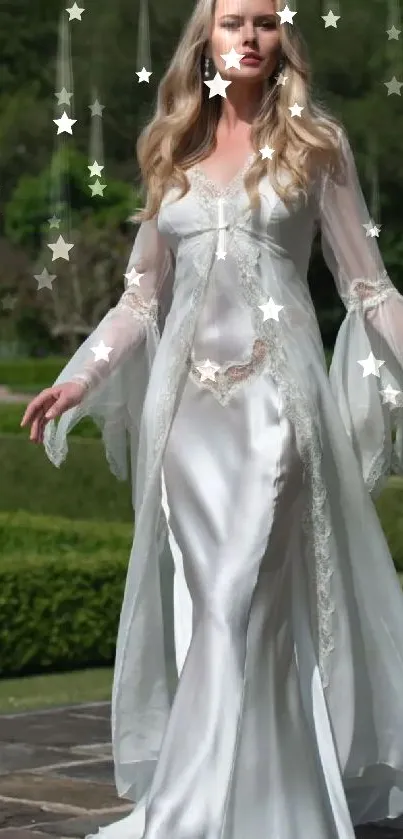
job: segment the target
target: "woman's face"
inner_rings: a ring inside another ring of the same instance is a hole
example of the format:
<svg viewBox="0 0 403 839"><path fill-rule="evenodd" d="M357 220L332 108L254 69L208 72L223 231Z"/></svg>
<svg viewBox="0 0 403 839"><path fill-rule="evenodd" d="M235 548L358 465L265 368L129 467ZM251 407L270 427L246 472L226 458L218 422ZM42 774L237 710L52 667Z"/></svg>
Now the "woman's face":
<svg viewBox="0 0 403 839"><path fill-rule="evenodd" d="M274 71L277 65L281 42L278 27L279 18L276 13L274 0L217 0L208 55L211 56L218 71L223 78L233 80L243 79L252 82L262 81ZM232 47L240 55L254 50L261 56L261 62L254 64L248 64L241 60L239 69L232 67L225 71L225 60L220 56L230 52Z"/></svg>

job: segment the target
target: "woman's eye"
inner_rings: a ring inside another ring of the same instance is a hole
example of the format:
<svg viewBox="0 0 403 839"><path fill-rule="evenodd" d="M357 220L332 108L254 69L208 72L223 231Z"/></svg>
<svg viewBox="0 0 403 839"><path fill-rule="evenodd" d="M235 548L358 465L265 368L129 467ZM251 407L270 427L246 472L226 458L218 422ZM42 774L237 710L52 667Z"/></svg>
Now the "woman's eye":
<svg viewBox="0 0 403 839"><path fill-rule="evenodd" d="M274 21L266 21L260 25L264 28L275 28L276 26L276 22ZM226 28L230 28L232 29L238 27L239 25L237 22L233 21L229 22L226 22L222 25Z"/></svg>

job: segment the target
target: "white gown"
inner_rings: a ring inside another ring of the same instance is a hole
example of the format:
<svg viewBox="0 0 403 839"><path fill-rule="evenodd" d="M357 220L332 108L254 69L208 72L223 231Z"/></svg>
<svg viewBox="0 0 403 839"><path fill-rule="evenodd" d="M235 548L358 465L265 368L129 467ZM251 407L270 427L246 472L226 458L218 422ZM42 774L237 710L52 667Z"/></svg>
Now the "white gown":
<svg viewBox="0 0 403 839"><path fill-rule="evenodd" d="M196 166L188 171L192 190L180 201L174 191L165 196L157 221L141 225L128 266L141 273L61 373L57 382L84 377L89 390L81 405L46 428L45 448L56 466L66 457L68 432L82 416L91 416L100 424L111 469L120 478L127 476L126 438L129 434L136 526L118 634L112 702L112 732L117 794L136 803L131 815L98 831L102 839L294 839L302 833L310 839L354 839L354 825L403 815L403 595L372 500L390 472L402 472L403 300L387 276L375 239L365 234L369 219L346 134L339 138L347 167L344 183L320 175L306 203L299 198L291 211L278 199L267 178L261 181L262 213L249 212L242 171L226 189L220 189ZM323 251L347 310L337 339L329 378L306 277L315 224L321 224ZM173 697L169 696L159 569L168 548L174 563L175 646L178 681ZM107 361L94 361L89 352L102 341L112 349ZM369 352L384 363L370 369Z"/></svg>

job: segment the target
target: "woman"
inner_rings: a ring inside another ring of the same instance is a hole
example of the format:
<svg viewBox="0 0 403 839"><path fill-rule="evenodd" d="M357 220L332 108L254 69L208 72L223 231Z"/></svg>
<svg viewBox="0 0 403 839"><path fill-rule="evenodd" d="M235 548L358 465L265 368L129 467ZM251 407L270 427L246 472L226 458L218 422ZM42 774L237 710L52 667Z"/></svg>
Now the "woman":
<svg viewBox="0 0 403 839"><path fill-rule="evenodd" d="M32 401L22 419L58 467L67 453L67 433L85 415L100 423L111 469L120 478L127 476L126 437L129 433L136 527L119 627L112 700L113 753L118 794L138 803L131 816L102 830L107 839L246 839L296 839L354 839L354 825L395 817L403 812L403 595L373 503L391 470L402 471L403 300L386 273L357 177L353 155L344 128L309 97L309 65L295 23L285 21L275 0L199 0L159 89L157 113L138 141L138 156L148 198L128 266L126 291L50 387ZM319 329L306 278L313 237L320 224L324 254L347 312L337 338L329 380ZM175 641L179 681L172 698L168 689L159 561L168 545L175 564ZM254 49L260 62L238 59Z"/></svg>

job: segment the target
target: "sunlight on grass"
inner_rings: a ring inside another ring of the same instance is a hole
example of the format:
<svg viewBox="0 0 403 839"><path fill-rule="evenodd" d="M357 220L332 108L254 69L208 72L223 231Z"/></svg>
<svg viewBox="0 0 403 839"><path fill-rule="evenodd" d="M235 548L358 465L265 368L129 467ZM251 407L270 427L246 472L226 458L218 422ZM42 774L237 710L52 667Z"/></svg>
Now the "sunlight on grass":
<svg viewBox="0 0 403 839"><path fill-rule="evenodd" d="M90 702L111 701L111 695L113 675L113 668L98 668L85 670L12 679L6 679L0 680L0 713L8 713Z"/></svg>

